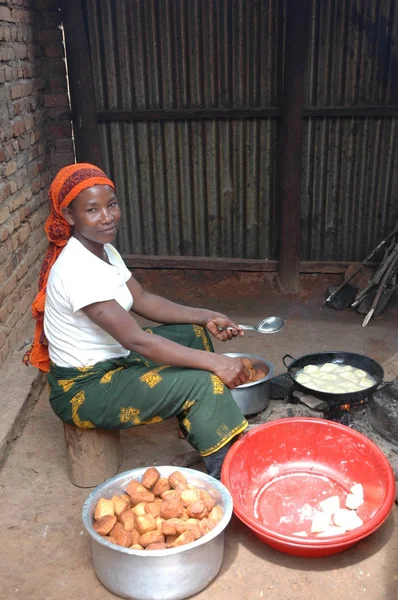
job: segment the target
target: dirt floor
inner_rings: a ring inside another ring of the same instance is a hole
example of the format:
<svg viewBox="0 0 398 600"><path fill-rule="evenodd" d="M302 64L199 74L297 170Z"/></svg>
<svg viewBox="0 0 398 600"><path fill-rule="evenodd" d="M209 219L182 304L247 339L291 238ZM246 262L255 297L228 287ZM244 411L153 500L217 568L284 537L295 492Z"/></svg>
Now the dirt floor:
<svg viewBox="0 0 398 600"><path fill-rule="evenodd" d="M1 538L0 567L0 599L18 598L34 600L103 600L115 597L99 583L92 568L89 539L82 526L81 517L82 504L90 491L74 487L67 478L62 425L51 411L44 391L0 473ZM173 278L159 274L155 282L143 271L140 278L152 289L172 298L192 304L213 307L227 313L239 322L255 323L267 315L276 314L285 317L288 323L281 333L271 336L248 333L244 338L230 342L227 350L261 354L273 363L277 374L285 371L281 359L286 352L296 356L320 350L343 350L359 352L372 357L384 366L387 380L398 375L398 346L397 341L398 303L389 307L382 317L361 329L362 317L352 310L338 312L321 307L323 290L333 278L320 280L314 276L305 279L300 297L281 295L270 280L264 282L262 276L238 275L223 278L222 285L212 273L201 277L179 273ZM285 555L263 544L234 517L227 529L225 555L221 572L208 588L194 597L203 600L252 600L256 599L305 600L309 598L327 600L398 600L398 509L395 505L388 519L378 531L349 550L330 557L307 559ZM124 455L121 471L140 466L169 463L174 456L189 449L185 441L178 439L174 422L138 428L122 435ZM216 351L226 351L226 345L216 344Z"/></svg>

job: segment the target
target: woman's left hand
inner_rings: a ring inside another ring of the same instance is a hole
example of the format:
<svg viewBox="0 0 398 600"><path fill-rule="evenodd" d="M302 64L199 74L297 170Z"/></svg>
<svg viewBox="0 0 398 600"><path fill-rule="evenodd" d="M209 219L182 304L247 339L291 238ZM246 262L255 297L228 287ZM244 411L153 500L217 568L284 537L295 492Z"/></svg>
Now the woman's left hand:
<svg viewBox="0 0 398 600"><path fill-rule="evenodd" d="M218 313L214 312L206 321L204 325L213 336L217 339L224 342L238 336L243 336L244 332L239 326L232 321L225 315ZM232 329L225 329L230 327Z"/></svg>

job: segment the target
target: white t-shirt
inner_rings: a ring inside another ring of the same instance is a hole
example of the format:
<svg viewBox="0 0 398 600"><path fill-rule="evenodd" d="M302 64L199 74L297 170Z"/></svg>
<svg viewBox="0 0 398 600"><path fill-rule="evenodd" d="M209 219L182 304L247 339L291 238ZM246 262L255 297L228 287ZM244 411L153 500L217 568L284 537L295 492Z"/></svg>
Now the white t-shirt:
<svg viewBox="0 0 398 600"><path fill-rule="evenodd" d="M75 367L90 366L107 359L129 355L129 351L87 317L81 309L93 303L101 301L115 300L128 312L133 304L133 298L126 284L131 275L119 253L110 243L104 246L111 265L100 259L87 249L76 238L72 236L51 269L47 283L44 319L44 330L48 341L50 359L57 365L63 367Z"/></svg>

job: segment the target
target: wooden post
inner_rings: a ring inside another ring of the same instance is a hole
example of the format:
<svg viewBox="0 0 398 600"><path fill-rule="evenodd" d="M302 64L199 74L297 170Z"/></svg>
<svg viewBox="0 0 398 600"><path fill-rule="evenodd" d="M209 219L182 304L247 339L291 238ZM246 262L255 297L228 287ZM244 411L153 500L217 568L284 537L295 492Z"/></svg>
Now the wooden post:
<svg viewBox="0 0 398 600"><path fill-rule="evenodd" d="M281 155L279 169L281 209L281 236L280 243L279 276L282 287L288 292L294 293L299 290L300 245L301 177L302 136L304 108L304 83L306 52L306 48L308 44L311 0L287 0L284 84L284 91L281 146Z"/></svg>
<svg viewBox="0 0 398 600"><path fill-rule="evenodd" d="M96 105L91 57L81 0L59 0L59 4L65 35L66 51L72 111L73 129L76 147L77 158L79 162L88 162L103 168L100 146L98 126L96 112Z"/></svg>
<svg viewBox="0 0 398 600"><path fill-rule="evenodd" d="M66 445L68 464L68 477L73 484L79 487L94 487L106 480L112 477L117 473L121 463L120 438L120 430L81 429L64 423L64 433Z"/></svg>

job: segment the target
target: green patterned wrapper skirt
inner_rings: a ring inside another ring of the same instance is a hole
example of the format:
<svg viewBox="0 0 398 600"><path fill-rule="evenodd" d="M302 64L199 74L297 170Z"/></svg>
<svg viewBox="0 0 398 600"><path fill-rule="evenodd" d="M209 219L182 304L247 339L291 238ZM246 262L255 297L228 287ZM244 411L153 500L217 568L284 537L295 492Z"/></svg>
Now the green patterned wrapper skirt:
<svg viewBox="0 0 398 600"><path fill-rule="evenodd" d="M187 441L203 456L211 455L244 430L248 424L234 400L230 391L216 375L208 371L157 364L132 351L128 357L112 359L98 363L91 367L73 368L59 367L52 363L48 378L50 386L50 403L55 413L62 421L80 428L123 429L158 422L176 416ZM213 345L205 328L195 325L162 325L144 330L167 338L187 347L214 352Z"/></svg>

